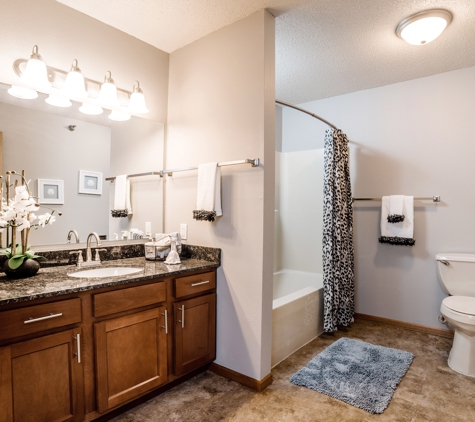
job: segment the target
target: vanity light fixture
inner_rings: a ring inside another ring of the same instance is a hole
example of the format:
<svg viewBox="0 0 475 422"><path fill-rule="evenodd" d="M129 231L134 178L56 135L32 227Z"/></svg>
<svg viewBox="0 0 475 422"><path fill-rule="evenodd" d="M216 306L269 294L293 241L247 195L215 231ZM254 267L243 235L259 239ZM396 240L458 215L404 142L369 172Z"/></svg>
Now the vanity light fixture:
<svg viewBox="0 0 475 422"><path fill-rule="evenodd" d="M7 92L11 95L18 98L23 99L35 99L39 96L38 95L37 91L25 87L15 86L17 85L12 85L8 90Z"/></svg>
<svg viewBox="0 0 475 422"><path fill-rule="evenodd" d="M121 111L113 110L112 111L108 117L110 120L117 121L126 121L130 119L131 117L131 115L129 113Z"/></svg>
<svg viewBox="0 0 475 422"><path fill-rule="evenodd" d="M31 56L26 65L25 71L22 80L29 85L39 88L47 88L51 86L51 84L48 79L47 69L45 64L43 61L41 56L38 52L38 46L34 45Z"/></svg>
<svg viewBox="0 0 475 422"><path fill-rule="evenodd" d="M109 119L119 121L125 121L130 119L132 114L141 114L148 113L143 92L138 81L133 84L133 92L117 88L112 78L110 70L106 72L103 83L89 79L87 85L92 95L87 91L84 77L78 65L78 60L74 58L69 72L58 69L47 67L38 51L39 46L35 45L29 60L19 59L13 63L13 70L20 79L20 83L16 83L9 88L8 93L13 96L23 99L36 99L39 92L49 95L45 101L51 105L59 107L70 107L73 100L83 102L78 111L90 115L97 115L103 113L103 108L111 110Z"/></svg>
<svg viewBox="0 0 475 422"><path fill-rule="evenodd" d="M399 23L396 29L396 34L407 42L413 45L424 45L432 41L438 37L451 22L453 18L452 14L448 11L443 9L431 9L433 10L422 11L408 17Z"/></svg>
<svg viewBox="0 0 475 422"><path fill-rule="evenodd" d="M117 94L117 89L111 76L111 72L107 71L105 75L104 82L101 87L99 95L97 99L98 103L107 107L118 107L119 105Z"/></svg>
<svg viewBox="0 0 475 422"><path fill-rule="evenodd" d="M82 99L87 98L88 94L85 88L85 81L80 69L78 66L78 62L75 58L72 63L71 69L67 75L65 83L61 89L62 93L66 96L70 98L78 99Z"/></svg>
<svg viewBox="0 0 475 422"><path fill-rule="evenodd" d="M141 89L138 81L136 81L133 86L133 92L131 95L128 107L128 111L131 113L135 113L140 114L148 113L149 111L146 106L144 97L142 89Z"/></svg>
<svg viewBox="0 0 475 422"><path fill-rule="evenodd" d="M84 114L91 115L99 115L103 113L103 109L100 106L88 103L83 102L81 107L79 109L80 112Z"/></svg>
<svg viewBox="0 0 475 422"><path fill-rule="evenodd" d="M51 94L45 100L45 102L53 106L60 107L69 107L73 105L69 99L59 95Z"/></svg>

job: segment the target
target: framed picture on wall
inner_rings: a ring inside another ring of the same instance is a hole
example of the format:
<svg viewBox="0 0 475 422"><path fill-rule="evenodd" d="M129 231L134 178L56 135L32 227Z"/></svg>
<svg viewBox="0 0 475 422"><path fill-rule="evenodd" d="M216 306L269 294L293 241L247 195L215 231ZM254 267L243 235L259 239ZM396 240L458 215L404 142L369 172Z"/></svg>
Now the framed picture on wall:
<svg viewBox="0 0 475 422"><path fill-rule="evenodd" d="M38 179L38 200L40 204L64 204L64 180Z"/></svg>
<svg viewBox="0 0 475 422"><path fill-rule="evenodd" d="M82 194L86 194L101 195L102 193L102 186L103 174L99 172L80 170L79 173L79 188L78 192Z"/></svg>

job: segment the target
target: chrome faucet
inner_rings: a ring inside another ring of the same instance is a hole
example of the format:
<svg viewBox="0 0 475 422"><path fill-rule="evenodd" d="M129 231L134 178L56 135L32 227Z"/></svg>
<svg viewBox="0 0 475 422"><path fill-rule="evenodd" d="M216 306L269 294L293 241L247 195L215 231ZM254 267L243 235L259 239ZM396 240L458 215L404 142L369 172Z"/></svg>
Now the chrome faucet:
<svg viewBox="0 0 475 422"><path fill-rule="evenodd" d="M98 235L96 232L92 232L87 236L86 260L84 264L86 266L100 265L101 264L100 260L96 260L94 261L92 260L91 243L92 238L95 237L97 245L97 248L101 246L100 240ZM96 254L97 258L98 254Z"/></svg>
<svg viewBox="0 0 475 422"><path fill-rule="evenodd" d="M76 239L76 243L80 243L80 241L79 236L77 231L73 229L74 230L70 230L67 236L67 242L68 244L71 243L71 239L73 234L74 234Z"/></svg>

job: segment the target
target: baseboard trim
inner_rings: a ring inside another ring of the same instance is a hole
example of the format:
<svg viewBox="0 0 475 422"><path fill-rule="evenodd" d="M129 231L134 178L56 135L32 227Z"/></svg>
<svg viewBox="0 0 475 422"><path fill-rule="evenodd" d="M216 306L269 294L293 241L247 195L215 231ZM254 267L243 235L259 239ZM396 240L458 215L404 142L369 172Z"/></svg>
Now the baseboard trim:
<svg viewBox="0 0 475 422"><path fill-rule="evenodd" d="M415 331L422 332L439 336L447 338L454 338L454 332L449 330L439 329L422 325L405 322L376 316L358 313L355 313L355 319L359 319L372 321L385 323L399 326Z"/></svg>
<svg viewBox="0 0 475 422"><path fill-rule="evenodd" d="M249 388L258 392L262 392L272 383L273 379L272 373L269 374L260 381L240 373L227 368L213 362L208 369L216 374L228 379L239 383Z"/></svg>

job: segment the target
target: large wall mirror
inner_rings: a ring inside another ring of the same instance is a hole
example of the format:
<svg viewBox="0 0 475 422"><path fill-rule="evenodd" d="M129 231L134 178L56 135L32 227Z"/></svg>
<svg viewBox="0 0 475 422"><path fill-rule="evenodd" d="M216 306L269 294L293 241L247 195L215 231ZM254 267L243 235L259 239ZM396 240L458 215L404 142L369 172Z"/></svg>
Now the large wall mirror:
<svg viewBox="0 0 475 422"><path fill-rule="evenodd" d="M111 121L105 113L99 116L88 116L77 111L81 104L73 102L72 107L60 108L49 105L45 102L46 95L39 93L39 97L33 100L24 100L12 97L7 92L9 86L0 83L0 131L3 137L3 174L10 170L20 171L24 169L34 196L46 196L43 207L51 207L63 213L52 226L30 231L30 245L66 244L68 231L76 229L83 243L88 234L94 231L108 240L120 239L122 232L135 228L144 231L146 222L150 222L154 233L162 232L163 185L160 176L146 176L131 178L131 198L133 214L124 218L113 218L110 211L113 206L115 185L104 178L120 175L158 171L163 169L164 127L162 123L134 116L129 121L121 122ZM56 181L61 181L64 194L63 204L46 204L57 199ZM101 175L102 189L96 189L94 174ZM86 194L79 184L89 183L91 189ZM38 213L48 212L48 208L42 208ZM42 191L38 191L39 179Z"/></svg>

